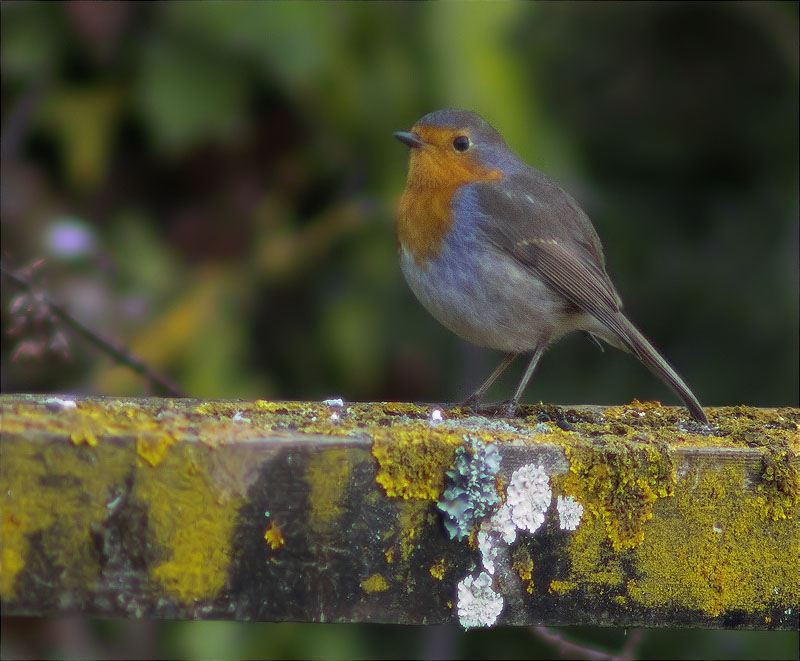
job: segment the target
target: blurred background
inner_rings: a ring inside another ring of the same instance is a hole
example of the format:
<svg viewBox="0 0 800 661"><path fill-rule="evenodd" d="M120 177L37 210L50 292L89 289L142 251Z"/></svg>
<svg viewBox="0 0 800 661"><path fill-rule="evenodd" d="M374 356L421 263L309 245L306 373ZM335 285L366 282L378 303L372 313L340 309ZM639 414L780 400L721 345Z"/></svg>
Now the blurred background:
<svg viewBox="0 0 800 661"><path fill-rule="evenodd" d="M390 136L431 110L448 106L476 110L490 121L524 160L554 177L581 202L603 239L609 270L632 318L675 365L704 404L798 405L798 5L794 3L474 4L2 2L0 54L2 109L0 233L3 266L23 274L86 325L130 349L194 397L449 401L464 399L499 361L499 354L465 344L431 319L408 291L397 264L392 212L404 184L408 150ZM203 658L436 656L473 658L530 656L553 653L527 632L328 625L3 620L3 658L115 656ZM2 279L2 391L124 395L155 394L141 378L50 320L33 298ZM615 404L637 398L677 403L673 395L632 358L614 350L600 353L578 334L548 351L527 394L527 402ZM640 647L641 658L796 658L796 634L651 631ZM575 629L572 637L619 646L625 632ZM509 397L522 363L495 386L490 396Z"/></svg>

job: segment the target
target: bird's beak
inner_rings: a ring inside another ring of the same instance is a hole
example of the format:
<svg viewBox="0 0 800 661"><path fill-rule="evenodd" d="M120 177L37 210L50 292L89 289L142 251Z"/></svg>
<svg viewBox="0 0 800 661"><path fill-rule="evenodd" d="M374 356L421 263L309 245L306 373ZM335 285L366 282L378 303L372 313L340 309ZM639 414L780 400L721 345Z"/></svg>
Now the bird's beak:
<svg viewBox="0 0 800 661"><path fill-rule="evenodd" d="M411 132L397 131L392 135L400 141L409 147L414 148L418 148L426 144L416 133Z"/></svg>

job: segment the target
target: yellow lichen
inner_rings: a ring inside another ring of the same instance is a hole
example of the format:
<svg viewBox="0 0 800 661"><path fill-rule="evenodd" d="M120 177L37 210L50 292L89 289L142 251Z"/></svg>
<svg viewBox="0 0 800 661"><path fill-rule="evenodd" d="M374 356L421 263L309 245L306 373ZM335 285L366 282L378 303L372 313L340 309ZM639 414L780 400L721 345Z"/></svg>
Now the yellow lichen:
<svg viewBox="0 0 800 661"><path fill-rule="evenodd" d="M230 442L235 441L240 437L245 441L249 436L246 426L230 421L229 419L221 420L210 417L197 423L195 429L198 441L211 448L215 448Z"/></svg>
<svg viewBox="0 0 800 661"><path fill-rule="evenodd" d="M789 450L796 454L800 451L800 410L795 408L762 409L746 406L733 406L713 409L712 421L719 427L719 437L734 439L741 445L752 447L758 447L785 442Z"/></svg>
<svg viewBox="0 0 800 661"><path fill-rule="evenodd" d="M27 541L22 529L25 522L24 517L19 517L9 512L5 506L0 514L0 537L4 541L0 551L0 593L5 597L14 596L14 583L18 574L25 566L25 559L27 548Z"/></svg>
<svg viewBox="0 0 800 661"><path fill-rule="evenodd" d="M382 402L375 405L388 415L404 415L420 417L428 417L430 410L430 406L421 406L416 404L403 402Z"/></svg>
<svg viewBox="0 0 800 661"><path fill-rule="evenodd" d="M379 464L377 479L389 497L438 500L444 486L444 472L452 464L456 448L463 442L462 436L450 432L437 430L424 423L410 423L406 429L376 430L372 451Z"/></svg>
<svg viewBox="0 0 800 661"><path fill-rule="evenodd" d="M602 521L609 539L615 551L631 548L641 543L644 537L643 526L652 516L652 506L658 499L672 495L675 481L675 463L666 444L637 443L618 439L607 439L565 448L570 461L569 473L564 482L564 494L574 496L587 509L591 516Z"/></svg>
<svg viewBox="0 0 800 661"><path fill-rule="evenodd" d="M554 594L563 594L571 591L577 588L578 584L574 581L570 581L554 579L550 582L548 589L549 593Z"/></svg>
<svg viewBox="0 0 800 661"><path fill-rule="evenodd" d="M323 534L331 532L337 520L343 512L343 499L346 493L353 462L355 458L352 449L332 448L315 454L309 459L304 476L309 488L309 525L314 532Z"/></svg>
<svg viewBox="0 0 800 661"><path fill-rule="evenodd" d="M800 499L800 472L797 466L797 458L783 446L775 445L764 449L762 464L761 481L757 487L758 501L761 505L762 516L775 521L795 517Z"/></svg>
<svg viewBox="0 0 800 661"><path fill-rule="evenodd" d="M272 550L275 550L281 547L285 544L285 539L279 526L273 522L267 529L264 534L264 538Z"/></svg>
<svg viewBox="0 0 800 661"><path fill-rule="evenodd" d="M381 574L375 573L368 578L361 582L361 586L364 591L368 593L380 592L388 590L389 586L387 582Z"/></svg>
<svg viewBox="0 0 800 661"><path fill-rule="evenodd" d="M255 403L255 410L263 413L280 414L288 414L303 415L312 414L316 416L322 414L325 407L319 403L313 402L285 401L277 401L257 400Z"/></svg>
<svg viewBox="0 0 800 661"><path fill-rule="evenodd" d="M800 597L800 588L796 578L800 573L800 527L796 503L785 519L764 518L764 497L759 486L748 488L744 464L714 465L713 459L701 466L696 461L676 485L673 498L659 500L654 506L654 517L644 524L642 541L632 549L613 553L601 519L589 517L571 537L568 548L571 560L569 581L553 580L550 593L563 593L580 587L593 592L611 590L611 597L620 604L632 601L649 608L675 607L701 611L712 617L737 609L748 613L794 604ZM636 575L622 585L629 564ZM796 469L797 460L794 456L789 464Z"/></svg>
<svg viewBox="0 0 800 661"><path fill-rule="evenodd" d="M445 559L443 556L440 560L429 568L429 573L437 580L441 581L444 577L446 569L445 563Z"/></svg>
<svg viewBox="0 0 800 661"><path fill-rule="evenodd" d="M530 555L527 548L521 545L514 550L512 557L512 568L526 585L526 592L531 595L534 590L533 572L534 566L533 560Z"/></svg>
<svg viewBox="0 0 800 661"><path fill-rule="evenodd" d="M137 438L137 454L152 466L158 465L163 459L170 446L174 443L174 439L171 434L164 432L141 433Z"/></svg>
<svg viewBox="0 0 800 661"><path fill-rule="evenodd" d="M528 581L532 579L534 565L533 561L526 547L521 545L514 550L512 557L512 569L517 572L521 580Z"/></svg>
<svg viewBox="0 0 800 661"><path fill-rule="evenodd" d="M639 578L628 583L628 594L635 601L647 607L675 606L702 611L713 617L737 609L748 613L797 603L800 598L800 523L796 514L790 519L764 521L762 502L746 488L744 467L740 465L709 466L695 466L682 480L673 500L659 502L659 515L648 523L644 542L633 551L633 558Z"/></svg>
<svg viewBox="0 0 800 661"><path fill-rule="evenodd" d="M536 433L538 411L556 415L545 407L527 407L518 434L476 430L474 417L468 429L429 425L430 407L407 404L353 404L338 410L339 420L330 420L331 408L316 402L228 402L80 400L77 409L48 410L37 400L2 399L3 431L9 435L41 433L65 439L60 449L46 448L39 457L10 453L4 444L2 490L0 494L0 593L10 597L25 570L29 538L41 530L47 559L76 590L95 579L98 568L86 530L106 517L105 504L136 462L136 449L130 444L105 442L107 438L144 439L140 455L149 465L134 473L131 497L150 508L147 519L154 536L154 577L187 602L207 597L223 587L229 560L227 546L244 490L214 491L205 446L190 442L199 440L208 445L277 433L351 434L374 439L373 454L378 463L378 480L399 510L395 535L385 556L388 564L398 558L397 575L407 579L406 566L431 524L432 502L439 498L454 451L467 433L488 441L513 438L517 444L558 443L569 453L570 472L553 480L553 490L577 497L586 509L581 527L567 538L571 567L548 587L556 595L578 589L605 592L613 601L671 607L671 589L677 602L710 614L733 609L797 603L798 501L797 454L800 450L800 413L799 409L707 408L711 425L704 429L691 423L685 409L635 401L623 407L570 409L562 411L577 431L567 432L548 421L549 434ZM343 511L352 462L332 455L306 474L312 531L330 533ZM675 480L673 457L684 448L764 448L761 470L740 476L741 466L729 467L743 483L701 472L682 477L670 499ZM443 411L450 422L467 414L455 407ZM688 487L692 479L707 490L698 495ZM30 494L27 485L53 479ZM176 521L169 520L168 508L176 509ZM768 531L753 540L752 530ZM202 549L211 539L216 551ZM586 448L597 442L599 455ZM685 516L691 533L681 528Z"/></svg>
<svg viewBox="0 0 800 661"><path fill-rule="evenodd" d="M96 436L92 430L84 427L85 428L77 429L70 434L70 438L73 444L77 445L84 444L93 447L97 445L98 441Z"/></svg>
<svg viewBox="0 0 800 661"><path fill-rule="evenodd" d="M625 572L623 564L624 554L613 551L612 546L608 539L606 524L600 518L584 516L582 523L571 535L567 546L571 560L570 585L575 587L579 584L595 592L602 593L620 588L624 580Z"/></svg>
<svg viewBox="0 0 800 661"><path fill-rule="evenodd" d="M402 560L408 560L411 554L418 546L417 540L420 535L425 524L425 519L429 506L426 501L410 500L408 501L400 501L397 503L398 513L397 526L400 537L400 545Z"/></svg>
<svg viewBox="0 0 800 661"><path fill-rule="evenodd" d="M41 550L48 565L58 568L66 590L83 591L95 580L100 570L91 533L92 528L100 527L109 513L105 505L110 493L122 482L130 466L131 454L129 450L112 444L101 444L95 447L75 446L70 442L39 444L4 439L2 460L0 464L0 537L2 544L0 551L0 594L5 600L17 597L17 579L27 566L30 540L39 535ZM5 417L2 430L7 430Z"/></svg>
<svg viewBox="0 0 800 661"><path fill-rule="evenodd" d="M207 415L211 414L215 412L215 407L214 403L205 402L199 405L194 408L194 412L201 415Z"/></svg>
<svg viewBox="0 0 800 661"><path fill-rule="evenodd" d="M635 398L627 405L607 407L604 411L605 417L609 419L620 418L641 418L650 415L655 415L661 417L670 414L670 409L661 405L660 401L652 400L642 402Z"/></svg>
<svg viewBox="0 0 800 661"><path fill-rule="evenodd" d="M134 491L148 509L148 526L155 542L165 559L150 568L151 576L167 590L186 604L215 597L225 585L231 554L231 538L242 499L234 494L221 500L208 476L208 449L184 443L169 454L155 467L136 471Z"/></svg>

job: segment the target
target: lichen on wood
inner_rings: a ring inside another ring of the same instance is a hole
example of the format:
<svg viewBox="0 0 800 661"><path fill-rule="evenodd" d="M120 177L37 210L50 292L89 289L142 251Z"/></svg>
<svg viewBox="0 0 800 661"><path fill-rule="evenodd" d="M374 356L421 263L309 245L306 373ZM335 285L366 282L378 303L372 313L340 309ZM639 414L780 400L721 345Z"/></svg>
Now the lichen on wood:
<svg viewBox="0 0 800 661"><path fill-rule="evenodd" d="M232 401L88 398L0 395L0 596L5 614L82 613L111 616L403 623L639 625L796 629L800 597L800 409L710 408L707 428L693 423L682 409L638 402L616 407L524 407L520 418L487 418L458 407L387 403ZM457 457L483 456L475 450L489 446L501 457L485 471L496 492L465 526L463 539L450 539L439 508Z"/></svg>

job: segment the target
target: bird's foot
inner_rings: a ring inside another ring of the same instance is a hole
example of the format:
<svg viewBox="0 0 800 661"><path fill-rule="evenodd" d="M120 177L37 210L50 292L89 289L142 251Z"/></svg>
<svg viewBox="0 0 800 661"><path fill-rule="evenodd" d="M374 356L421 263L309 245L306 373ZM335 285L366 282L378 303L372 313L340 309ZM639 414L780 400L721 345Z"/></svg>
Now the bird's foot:
<svg viewBox="0 0 800 661"><path fill-rule="evenodd" d="M512 400L503 400L498 402L488 403L480 403L471 397L461 404L462 407L471 409L476 413L480 415L498 417L514 417L519 414L519 403Z"/></svg>
<svg viewBox="0 0 800 661"><path fill-rule="evenodd" d="M521 408L518 401L513 399L498 403L501 405L498 409L496 415L499 417L515 417L520 415Z"/></svg>
<svg viewBox="0 0 800 661"><path fill-rule="evenodd" d="M476 392L471 395L458 405L463 408L469 408L478 411L481 405L481 398L480 393Z"/></svg>
<svg viewBox="0 0 800 661"><path fill-rule="evenodd" d="M561 407L554 405L545 405L541 404L533 408L538 409L535 417L538 422L553 422L561 429L565 431L577 431L573 424L567 418L565 412Z"/></svg>

